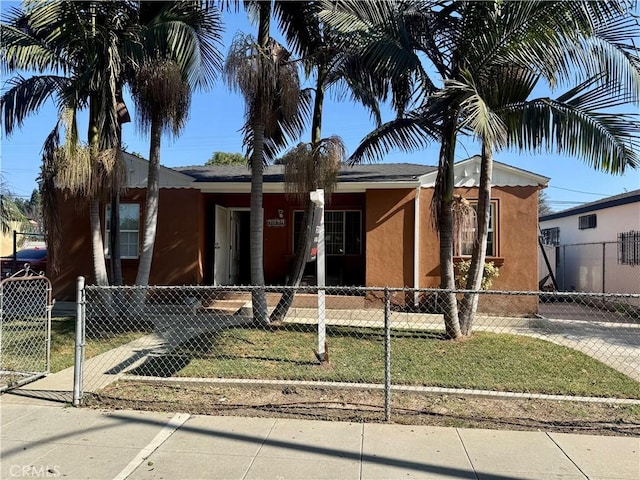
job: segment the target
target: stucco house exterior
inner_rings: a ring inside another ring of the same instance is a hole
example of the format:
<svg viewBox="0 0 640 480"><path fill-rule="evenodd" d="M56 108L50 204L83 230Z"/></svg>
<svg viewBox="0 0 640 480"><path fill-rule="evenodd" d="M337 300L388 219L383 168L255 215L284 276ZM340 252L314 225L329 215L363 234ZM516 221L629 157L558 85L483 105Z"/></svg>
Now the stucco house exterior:
<svg viewBox="0 0 640 480"><path fill-rule="evenodd" d="M541 234L545 244L555 246L555 261L552 266L560 290L569 291L619 293L640 293L640 190L634 190L540 217Z"/></svg>
<svg viewBox="0 0 640 480"><path fill-rule="evenodd" d="M336 189L326 207L325 224L328 284L339 285L437 288L439 281L438 238L431 223L430 208L437 167L415 164L369 164L341 168ZM249 214L250 172L246 166L193 166L161 170L158 226L150 284L167 285L200 284L249 284ZM493 173L491 242L488 258L501 268L500 275L494 283L494 289L537 290L538 191L546 186L548 178L497 162ZM294 253L295 229L302 216L301 207L285 196L283 166L266 167L264 178L264 267L266 284L277 285L285 282ZM51 277L56 298L73 297L76 276L84 275L92 282L88 207L79 205L77 199L61 199L60 206L64 235L58 248L59 270ZM123 236L123 271L126 283L133 282L137 269L145 195L147 164L145 160L128 155L129 187L121 202L121 220ZM476 200L481 158L476 156L455 164L456 194L462 195L472 203Z"/></svg>

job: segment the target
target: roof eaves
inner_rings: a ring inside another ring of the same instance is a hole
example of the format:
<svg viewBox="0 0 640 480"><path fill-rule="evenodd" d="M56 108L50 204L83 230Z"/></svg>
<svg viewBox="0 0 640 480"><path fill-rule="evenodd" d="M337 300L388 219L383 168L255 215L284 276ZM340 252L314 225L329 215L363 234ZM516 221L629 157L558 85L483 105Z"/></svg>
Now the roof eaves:
<svg viewBox="0 0 640 480"><path fill-rule="evenodd" d="M568 217L581 214L633 203L640 202L640 190L636 191L630 192L630 195L618 195L594 202L592 202L575 207L559 212L553 213L540 217L539 222Z"/></svg>

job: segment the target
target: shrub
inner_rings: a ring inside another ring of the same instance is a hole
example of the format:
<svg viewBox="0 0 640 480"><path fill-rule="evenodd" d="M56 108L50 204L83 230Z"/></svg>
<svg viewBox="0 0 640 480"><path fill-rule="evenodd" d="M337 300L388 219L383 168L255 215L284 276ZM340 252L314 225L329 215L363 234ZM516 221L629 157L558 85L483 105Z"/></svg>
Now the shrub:
<svg viewBox="0 0 640 480"><path fill-rule="evenodd" d="M481 284L481 290L487 290L491 288L494 278L499 277L499 268L492 262L486 262L484 266L483 278ZM469 259L456 263L456 288L462 289L466 288L467 278L471 263Z"/></svg>

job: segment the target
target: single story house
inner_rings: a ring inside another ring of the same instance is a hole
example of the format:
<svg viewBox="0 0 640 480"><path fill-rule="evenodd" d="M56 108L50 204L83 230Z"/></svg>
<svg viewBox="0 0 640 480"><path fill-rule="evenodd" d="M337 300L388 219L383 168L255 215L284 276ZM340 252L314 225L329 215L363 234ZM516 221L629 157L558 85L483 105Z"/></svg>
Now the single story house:
<svg viewBox="0 0 640 480"><path fill-rule="evenodd" d="M439 241L431 220L430 207L437 171L436 166L380 163L343 167L339 174L337 186L326 207L325 222L327 284L337 285L437 288L439 284ZM200 284L249 284L249 242L250 170L244 166L192 166L161 170L158 225L150 284L167 285ZM537 290L538 191L547 185L549 178L496 162L493 170L492 215L488 259L500 267L500 275L494 282L494 289L517 290ZM264 176L264 268L266 283L271 285L284 284L294 255L295 228L302 217L301 206L286 197L283 166L275 165L266 168ZM83 275L92 283L89 218L87 206L79 205L76 199L60 199L60 210L64 234L58 250L60 269L52 278L55 298L73 298L76 276ZM122 261L125 282L133 283L137 269L146 189L147 161L127 154L129 188L121 200ZM455 164L456 194L462 195L472 203L476 200L481 158L475 156Z"/></svg>
<svg viewBox="0 0 640 480"><path fill-rule="evenodd" d="M540 226L543 244L555 246L555 261L551 264L560 290L569 291L617 293L640 293L640 190L634 190L540 217Z"/></svg>

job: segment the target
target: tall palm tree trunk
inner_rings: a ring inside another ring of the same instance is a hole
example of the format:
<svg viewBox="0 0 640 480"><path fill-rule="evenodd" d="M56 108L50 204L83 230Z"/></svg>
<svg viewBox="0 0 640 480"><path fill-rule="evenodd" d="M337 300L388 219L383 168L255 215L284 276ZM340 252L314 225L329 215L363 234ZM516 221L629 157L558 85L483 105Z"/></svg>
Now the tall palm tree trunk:
<svg viewBox="0 0 640 480"><path fill-rule="evenodd" d="M157 227L157 222L159 198L159 184L160 154L162 127L162 120L156 117L152 120L150 139L150 146L148 176L146 202L142 248L136 281L136 285L143 286L147 286L149 282Z"/></svg>
<svg viewBox="0 0 640 480"><path fill-rule="evenodd" d="M120 234L120 217L119 213L120 205L120 198L118 189L114 182L112 193L111 191L111 199L109 247L110 257L110 265L111 281L112 285L119 286L123 284L121 261Z"/></svg>
<svg viewBox="0 0 640 480"><path fill-rule="evenodd" d="M253 127L254 145L251 160L251 169L252 173L251 180L250 213L250 253L251 262L250 266L251 276L251 282L253 286L252 295L252 304L254 320L260 324L269 325L265 287L264 270L264 248L263 235L264 223L263 200L263 186L264 164L263 154L264 138L264 125L260 122L254 122Z"/></svg>
<svg viewBox="0 0 640 480"><path fill-rule="evenodd" d="M457 118L457 112L452 112L443 127L443 139L440 152L440 162L435 196L440 193L440 205L438 215L438 224L440 240L439 252L440 258L440 266L441 288L448 291L443 294L444 304L444 316L445 330L447 338L457 339L462 336L459 319L456 294L450 291L455 289L454 254L454 234L453 205L454 183L454 169L453 162L455 151L455 137Z"/></svg>
<svg viewBox="0 0 640 480"><path fill-rule="evenodd" d="M309 198L305 198L304 213L296 247L296 254L290 271L290 275L288 285L296 287L300 285L303 277L309 251L310 251L313 239L313 234L312 230L315 205ZM284 319L293 303L295 296L295 289L285 289L279 301L271 315L270 320L272 322Z"/></svg>
<svg viewBox="0 0 640 480"><path fill-rule="evenodd" d="M314 236L313 225L315 205L310 199L309 192L306 192L303 204L304 212L298 243L296 246L295 257L289 276L289 285L296 287L300 285L303 277L307 261L307 256L311 248ZM325 64L318 68L316 88L312 118L311 139L312 155L316 157L315 152L321 141L322 110L325 93L325 84L328 70ZM295 295L295 289L286 289L283 293L271 316L271 321L280 320L285 318L293 302ZM318 188L317 181L313 190Z"/></svg>
<svg viewBox="0 0 640 480"><path fill-rule="evenodd" d="M120 221L120 183L115 175L112 180L111 201L109 249L111 259L110 262L110 269L112 285L119 286L123 285L122 266L121 262ZM118 142L118 160L121 161L122 133L122 125L119 123L117 132Z"/></svg>
<svg viewBox="0 0 640 480"><path fill-rule="evenodd" d="M490 215L491 182L493 163L492 150L490 146L483 142L481 160L480 181L478 194L476 240L473 244L471 264L468 274L466 289L477 291L481 288L485 265ZM462 299L460 311L460 321L462 334L466 336L470 335L480 295L476 293L466 293Z"/></svg>
<svg viewBox="0 0 640 480"><path fill-rule="evenodd" d="M109 240L110 244L112 285L121 286L123 282L121 255L120 207L120 193L122 185L119 175L114 175L112 181L111 199L110 238ZM117 84L116 97L116 109L118 117L117 132L117 147L118 163L122 162L122 133L123 129L122 125L131 121L130 115L122 98L122 81Z"/></svg>
<svg viewBox="0 0 640 480"><path fill-rule="evenodd" d="M95 280L96 285L103 286L109 285L109 282L105 263L104 248L101 225L100 218L100 202L96 197L90 201L90 220L91 236L92 256Z"/></svg>
<svg viewBox="0 0 640 480"><path fill-rule="evenodd" d="M96 285L105 286L109 284L104 253L104 247L100 217L100 202L97 193L94 192L90 204L90 218L91 238L92 256L94 271ZM89 115L88 138L90 160L93 168L97 168L97 158L99 139L99 132L97 124L98 110L98 102L93 94L89 101Z"/></svg>
<svg viewBox="0 0 640 480"><path fill-rule="evenodd" d="M251 179L250 210L250 264L251 282L253 286L252 295L252 305L254 321L265 326L269 324L264 274L264 221L263 198L264 155L265 127L264 119L260 116L264 113L258 108L259 115L252 120L253 146L250 162L252 174ZM258 32L257 40L261 49L266 49L270 36L269 32L271 12L271 1L260 2Z"/></svg>

